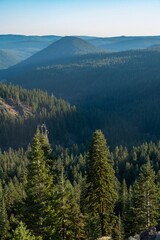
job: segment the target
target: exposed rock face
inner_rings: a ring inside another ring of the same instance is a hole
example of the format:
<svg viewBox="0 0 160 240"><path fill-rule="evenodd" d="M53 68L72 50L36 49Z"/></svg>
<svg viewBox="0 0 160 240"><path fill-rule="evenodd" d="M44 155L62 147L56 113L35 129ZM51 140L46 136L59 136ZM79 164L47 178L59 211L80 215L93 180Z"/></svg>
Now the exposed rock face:
<svg viewBox="0 0 160 240"><path fill-rule="evenodd" d="M10 101L6 101L0 97L0 114L7 114L5 115L12 116L14 118L18 118L19 116L23 116L24 118L28 118L28 117L33 115L31 107L28 106L23 104L24 103L20 102L18 104L11 99Z"/></svg>

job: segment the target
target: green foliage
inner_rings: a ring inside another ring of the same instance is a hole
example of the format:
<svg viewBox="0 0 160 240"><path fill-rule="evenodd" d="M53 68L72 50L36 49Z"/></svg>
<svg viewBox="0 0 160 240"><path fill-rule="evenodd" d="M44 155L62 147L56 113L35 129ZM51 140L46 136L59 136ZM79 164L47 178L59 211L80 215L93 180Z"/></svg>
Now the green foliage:
<svg viewBox="0 0 160 240"><path fill-rule="evenodd" d="M159 208L158 190L156 185L155 182L155 174L151 165L149 161L145 164L144 164L142 168L139 176L137 180L133 186L133 192L131 202L132 205L131 210L132 227L132 229L133 233L137 233L144 230L156 225L160 215Z"/></svg>
<svg viewBox="0 0 160 240"><path fill-rule="evenodd" d="M58 143L58 140L65 141L70 132L74 135L77 128L75 125L74 130L72 122L79 118L76 108L68 103L61 99L57 100L54 96L50 96L45 92L38 90L27 90L20 87L9 84L7 85L0 83L0 123L1 121L0 130L1 135L0 138L0 144L1 148L5 149L11 147L17 148L22 147L26 147L29 143L33 137L33 133L36 129L37 125L41 124L46 122L50 132L54 132L54 137ZM52 142L53 140L53 136L50 135ZM69 140L72 141L72 139Z"/></svg>
<svg viewBox="0 0 160 240"><path fill-rule="evenodd" d="M116 200L117 200L117 183L112 165L111 166L110 153L108 147L106 146L106 142L105 138L103 134L99 129L93 135L88 155L87 160L87 166L86 189L86 193L85 198L86 196L88 206L88 210L91 215L98 215L99 221L99 225L101 232L101 236L105 236L111 233L112 225L111 219L113 218L113 212Z"/></svg>
<svg viewBox="0 0 160 240"><path fill-rule="evenodd" d="M80 195L77 199L76 194L74 189L69 180L66 180L64 176L63 168L62 166L60 178L55 190L54 195L54 202L56 211L55 222L56 222L55 229L56 229L55 234L55 239L65 239L69 240L71 239L80 240L85 239L84 224L84 218L80 210L79 199Z"/></svg>
<svg viewBox="0 0 160 240"><path fill-rule="evenodd" d="M31 146L31 150L29 154L29 159L28 172L26 190L27 197L25 203L26 201L26 212L25 214L27 218L27 224L29 228L33 230L36 236L38 235L42 235L44 239L48 239L48 234L52 235L53 227L53 214L54 210L52 207L53 184L53 180L46 163L46 158L44 154L43 147L41 140L41 132L37 129L36 133L33 139Z"/></svg>
<svg viewBox="0 0 160 240"><path fill-rule="evenodd" d="M159 169L160 165L159 164L160 156L159 151L160 153L160 142L155 143L153 142L146 143L148 142L146 142L141 145L136 146L132 146L129 150L125 147L119 146L121 147L116 147L113 153L114 165L114 167L116 171L116 175L121 183L122 183L123 179L125 179L127 186L129 186L134 183L135 180L138 176L141 168L143 164L145 164L149 159L151 163L155 172L157 173Z"/></svg>
<svg viewBox="0 0 160 240"><path fill-rule="evenodd" d="M13 232L13 237L10 239L15 240L42 240L42 238L40 237L36 237L33 235L31 233L26 227L22 221L20 221L19 225L17 227Z"/></svg>
<svg viewBox="0 0 160 240"><path fill-rule="evenodd" d="M4 180L7 183L16 176L19 180L23 178L25 174L27 163L28 165L28 161L26 152L22 149L14 150L10 148L8 151L0 152L0 178Z"/></svg>
<svg viewBox="0 0 160 240"><path fill-rule="evenodd" d="M1 182L0 183L0 239L3 240L7 239L7 238L9 234L9 228L10 228L7 214L4 198L3 194L3 190Z"/></svg>
<svg viewBox="0 0 160 240"><path fill-rule="evenodd" d="M121 193L121 197L120 195L121 199L122 207L122 211L125 212L126 207L127 209L128 195L128 191L125 179L124 179L122 183L122 185L121 190L122 188Z"/></svg>
<svg viewBox="0 0 160 240"><path fill-rule="evenodd" d="M88 154L81 154L77 144L71 149L66 149L60 146L54 146L53 151L49 142L47 129L44 125L40 125L37 130L29 150L25 151L23 149L3 151L0 152L0 177L2 183L0 187L0 233L1 239L7 240L11 238L11 232L18 228L17 222L23 221L28 226L22 225L19 234L26 232L31 238L43 237L44 240L53 239L59 240L63 239L74 240L93 239L98 238L103 235L108 235L112 234L113 239L123 239L142 231L160 222L159 202L160 198L159 175L160 143L147 143L127 149L127 147L117 146L113 152L110 152L103 134L100 130L94 132ZM117 181L115 174L122 184L117 189ZM118 195L117 190L119 190L119 198L117 202ZM114 174L113 166L115 170Z"/></svg>
<svg viewBox="0 0 160 240"><path fill-rule="evenodd" d="M113 234L112 235L114 240L123 240L124 238L124 230L123 223L121 219L120 214L117 219L116 223L113 230Z"/></svg>

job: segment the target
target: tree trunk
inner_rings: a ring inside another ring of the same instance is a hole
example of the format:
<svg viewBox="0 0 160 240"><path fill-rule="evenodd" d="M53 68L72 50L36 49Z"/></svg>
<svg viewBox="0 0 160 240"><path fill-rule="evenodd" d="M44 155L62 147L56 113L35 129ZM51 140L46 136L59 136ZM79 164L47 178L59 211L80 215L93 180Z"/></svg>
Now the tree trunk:
<svg viewBox="0 0 160 240"><path fill-rule="evenodd" d="M101 230L101 234L102 238L104 236L106 236L106 232L105 223L105 217L103 213L100 213L100 220Z"/></svg>

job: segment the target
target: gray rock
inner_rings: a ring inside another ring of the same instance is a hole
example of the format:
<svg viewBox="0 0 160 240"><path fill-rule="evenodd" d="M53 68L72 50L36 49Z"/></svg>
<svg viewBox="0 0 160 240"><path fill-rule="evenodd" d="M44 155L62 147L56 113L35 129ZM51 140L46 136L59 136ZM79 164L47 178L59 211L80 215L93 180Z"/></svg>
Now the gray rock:
<svg viewBox="0 0 160 240"><path fill-rule="evenodd" d="M140 236L141 235L137 234L136 235L132 237L133 236L129 237L129 239L127 240L140 240Z"/></svg>

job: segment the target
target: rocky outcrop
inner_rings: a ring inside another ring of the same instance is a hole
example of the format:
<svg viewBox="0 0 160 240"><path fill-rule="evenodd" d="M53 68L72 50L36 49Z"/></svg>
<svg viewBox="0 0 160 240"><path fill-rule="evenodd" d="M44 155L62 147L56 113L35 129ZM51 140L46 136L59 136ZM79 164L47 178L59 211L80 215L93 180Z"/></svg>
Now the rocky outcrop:
<svg viewBox="0 0 160 240"><path fill-rule="evenodd" d="M128 240L160 240L160 226L158 225L159 226L149 228L149 229L139 234L137 234L134 236L129 237Z"/></svg>

